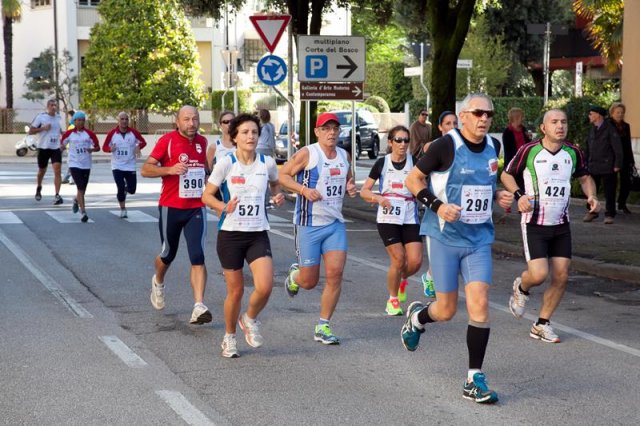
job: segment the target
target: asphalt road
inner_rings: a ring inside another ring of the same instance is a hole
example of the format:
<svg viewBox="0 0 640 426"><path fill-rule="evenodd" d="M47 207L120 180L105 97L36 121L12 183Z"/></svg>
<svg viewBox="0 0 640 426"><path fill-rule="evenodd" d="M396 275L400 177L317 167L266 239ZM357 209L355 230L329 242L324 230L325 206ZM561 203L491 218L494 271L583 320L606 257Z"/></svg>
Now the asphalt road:
<svg viewBox="0 0 640 426"><path fill-rule="evenodd" d="M109 164L95 163L86 197L91 222L85 225L69 212L75 187L63 186L64 206L53 207L50 174L40 204L33 200L35 165L23 163L0 165L0 386L0 424L237 424L470 424L637 425L640 372L640 318L638 306L579 290L584 286L627 286L586 275L572 276L569 289L552 322L563 342L554 346L529 339L528 330L537 313L542 291L534 291L525 320L515 320L506 308L511 282L523 267L522 260L499 256L495 257L491 312L492 332L484 368L492 388L500 394L500 402L492 407L475 404L460 397L466 371L466 314L462 300L455 320L429 327L415 353L406 352L399 339L403 319L384 316L386 255L374 226L354 219L347 224L350 248L342 296L331 325L342 340L341 346L322 346L311 338L317 320L320 290L305 291L290 301L281 284L294 255L290 203L273 212L271 239L275 265L274 291L261 319L266 344L253 350L239 337L240 358L232 360L220 357L220 343L224 332L222 309L225 288L215 250L216 222L210 220L206 245L209 276L205 302L213 312L213 324L198 327L188 325L192 304L186 251L183 244L166 278L167 308L159 313L150 306L149 289L153 258L160 248L156 205L160 181L140 178L139 192L128 201L130 221L119 219ZM416 279L409 288L409 301L422 299ZM362 161L363 177L373 162ZM251 278L246 274L248 294L251 290Z"/></svg>

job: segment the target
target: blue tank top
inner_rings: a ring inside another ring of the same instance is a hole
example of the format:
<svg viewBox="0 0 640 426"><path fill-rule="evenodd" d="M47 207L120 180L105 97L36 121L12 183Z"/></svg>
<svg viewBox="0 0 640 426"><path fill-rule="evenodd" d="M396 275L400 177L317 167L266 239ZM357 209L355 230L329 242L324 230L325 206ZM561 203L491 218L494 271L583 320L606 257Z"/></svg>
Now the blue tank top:
<svg viewBox="0 0 640 426"><path fill-rule="evenodd" d="M485 147L482 152L476 153L469 150L458 132L448 132L454 142L454 158L448 170L439 172L431 172L429 181L430 189L443 203L451 203L462 207L461 216L459 220L453 223L449 223L440 218L432 210L427 209L423 218L420 231L422 235L427 235L438 240L444 244L457 247L477 247L482 245L491 244L494 240L494 227L492 220L493 199L496 188L498 165L498 158L492 139L487 134Z"/></svg>

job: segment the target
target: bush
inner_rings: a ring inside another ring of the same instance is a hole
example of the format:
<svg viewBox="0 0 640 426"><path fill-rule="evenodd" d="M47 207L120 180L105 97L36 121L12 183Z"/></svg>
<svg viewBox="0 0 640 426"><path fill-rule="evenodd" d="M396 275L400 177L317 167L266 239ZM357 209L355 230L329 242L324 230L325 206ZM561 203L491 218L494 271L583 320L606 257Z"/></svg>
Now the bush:
<svg viewBox="0 0 640 426"><path fill-rule="evenodd" d="M366 99L364 103L368 105L374 106L380 113L389 113L390 109L388 104L382 97L378 96L370 96L370 97Z"/></svg>
<svg viewBox="0 0 640 426"><path fill-rule="evenodd" d="M511 108L516 107L521 108L524 112L524 126L533 133L537 133L542 119L544 102L542 97L496 97L492 98L496 114L494 115L491 132L501 133L508 126L508 112Z"/></svg>
<svg viewBox="0 0 640 426"><path fill-rule="evenodd" d="M318 114L329 111L346 110L351 110L351 101L319 101L318 103L317 112ZM357 111L359 109L364 109L368 110L373 113L379 113L380 111L374 106L365 103L357 102L355 106Z"/></svg>
<svg viewBox="0 0 640 426"><path fill-rule="evenodd" d="M367 64L366 75L365 92L373 96L379 96L386 100L390 111L399 112L403 111L406 100L412 98L412 90L411 79L404 76L404 70L405 64L401 62L384 62Z"/></svg>
<svg viewBox="0 0 640 426"><path fill-rule="evenodd" d="M217 123L219 114L224 110L234 111L234 106L233 102L234 96L232 89L228 91L225 96L225 104L223 109L222 104L222 96L224 92L223 90L216 90L211 93L211 108L214 123ZM251 90L242 89L244 90L238 90L238 112L253 112L253 107L251 104Z"/></svg>

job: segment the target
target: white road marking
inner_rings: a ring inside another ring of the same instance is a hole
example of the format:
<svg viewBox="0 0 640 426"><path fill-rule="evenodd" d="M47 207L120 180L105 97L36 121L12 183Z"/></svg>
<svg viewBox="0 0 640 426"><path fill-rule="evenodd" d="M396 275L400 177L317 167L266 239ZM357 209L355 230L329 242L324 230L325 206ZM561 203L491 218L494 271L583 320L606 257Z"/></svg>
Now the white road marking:
<svg viewBox="0 0 640 426"><path fill-rule="evenodd" d="M90 313L62 289L59 288L53 278L35 264L31 257L0 230L0 240L14 255L38 280L47 290L75 315L81 318L93 318L93 315Z"/></svg>
<svg viewBox="0 0 640 426"><path fill-rule="evenodd" d="M189 425L215 425L213 422L187 400L180 392L167 390L159 390L154 392L159 396Z"/></svg>
<svg viewBox="0 0 640 426"><path fill-rule="evenodd" d="M640 357L640 350L606 339L590 334L554 321L552 326L557 329L600 345L638 357ZM347 259L387 273L387 268L379 265L366 259L349 254ZM493 309L511 314L507 307L493 302L489 302L489 306ZM292 240L294 239L292 235L276 230L269 231L276 235ZM524 317L530 320L537 320L537 317L525 313ZM421 283L420 279L412 276L410 280L417 283ZM459 291L459 299L465 299L464 291Z"/></svg>
<svg viewBox="0 0 640 426"><path fill-rule="evenodd" d="M157 223L159 219L151 215L145 213L139 210L127 210L128 217L122 220L133 223ZM120 216L120 210L110 210L110 213L118 217Z"/></svg>
<svg viewBox="0 0 640 426"><path fill-rule="evenodd" d="M12 212L4 211L0 211L0 224L19 224L24 223Z"/></svg>
<svg viewBox="0 0 640 426"><path fill-rule="evenodd" d="M60 223L73 223L82 224L81 219L81 214L79 213L75 214L69 210L67 211L46 211L47 214L55 220ZM95 223L90 217L87 223Z"/></svg>
<svg viewBox="0 0 640 426"><path fill-rule="evenodd" d="M139 368L147 366L148 364L116 336L100 336L100 340L116 355L127 365L132 368Z"/></svg>

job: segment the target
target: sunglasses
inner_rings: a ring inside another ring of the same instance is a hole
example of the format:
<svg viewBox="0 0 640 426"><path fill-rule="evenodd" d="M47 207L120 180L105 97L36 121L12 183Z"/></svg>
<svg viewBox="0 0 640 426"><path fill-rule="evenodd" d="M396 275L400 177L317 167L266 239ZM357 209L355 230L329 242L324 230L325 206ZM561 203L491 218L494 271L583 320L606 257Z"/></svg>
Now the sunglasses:
<svg viewBox="0 0 640 426"><path fill-rule="evenodd" d="M221 122L219 123L224 124L229 124L231 120L221 120Z"/></svg>
<svg viewBox="0 0 640 426"><path fill-rule="evenodd" d="M464 111L472 114L476 117L480 118L484 115L486 114L487 118L491 118L495 115L495 111L491 110L483 110L478 109L474 110L470 110Z"/></svg>
<svg viewBox="0 0 640 426"><path fill-rule="evenodd" d="M405 143L405 144L410 142L410 139L408 138L403 138L396 137L392 138L392 140L397 143Z"/></svg>
<svg viewBox="0 0 640 426"><path fill-rule="evenodd" d="M428 116L428 113L422 113L419 115L424 116Z"/></svg>

